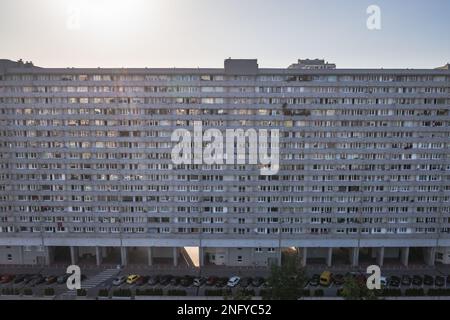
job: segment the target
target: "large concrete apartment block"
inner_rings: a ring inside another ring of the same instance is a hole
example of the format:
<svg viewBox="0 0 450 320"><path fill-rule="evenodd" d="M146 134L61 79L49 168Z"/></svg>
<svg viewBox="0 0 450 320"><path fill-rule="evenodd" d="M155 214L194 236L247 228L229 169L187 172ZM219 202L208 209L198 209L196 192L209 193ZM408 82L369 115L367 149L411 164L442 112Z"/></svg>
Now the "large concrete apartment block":
<svg viewBox="0 0 450 320"><path fill-rule="evenodd" d="M49 264L63 256L72 262L91 257L97 265L113 260L123 264L132 263L135 251L141 249L148 255L148 264L169 260L176 265L180 262L181 247L200 247L201 263L233 265L268 265L281 262L281 249L296 251L304 265L321 258L328 266L342 257L349 264L396 259L407 266L419 254L427 264L450 263L450 175L449 148L450 70L444 67L435 69L341 69L323 60L301 60L284 69L260 68L256 60L226 59L224 68L157 69L41 68L29 63L0 60L0 264ZM192 130L194 121L202 121L203 129L280 129L280 171L275 175L261 176L259 164L174 164L171 159L173 130L183 128Z"/></svg>

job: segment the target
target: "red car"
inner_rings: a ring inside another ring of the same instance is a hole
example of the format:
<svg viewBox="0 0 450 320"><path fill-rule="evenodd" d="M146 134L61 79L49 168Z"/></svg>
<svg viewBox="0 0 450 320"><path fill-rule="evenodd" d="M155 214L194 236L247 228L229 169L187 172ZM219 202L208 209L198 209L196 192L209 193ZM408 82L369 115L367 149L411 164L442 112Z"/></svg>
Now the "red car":
<svg viewBox="0 0 450 320"><path fill-rule="evenodd" d="M5 284L10 282L16 277L13 275L8 274L6 275L2 275L0 279L0 284Z"/></svg>
<svg viewBox="0 0 450 320"><path fill-rule="evenodd" d="M211 276L207 279L206 284L206 285L211 286L215 285L218 279L217 277Z"/></svg>

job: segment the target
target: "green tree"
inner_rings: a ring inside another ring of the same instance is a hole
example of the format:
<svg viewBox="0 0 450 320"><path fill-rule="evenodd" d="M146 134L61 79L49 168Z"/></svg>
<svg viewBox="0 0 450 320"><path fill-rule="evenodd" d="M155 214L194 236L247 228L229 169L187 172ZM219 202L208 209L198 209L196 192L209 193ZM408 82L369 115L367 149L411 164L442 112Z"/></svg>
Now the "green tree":
<svg viewBox="0 0 450 320"><path fill-rule="evenodd" d="M274 265L271 268L271 272L268 278L268 283L270 288L266 297L273 300L296 300L302 297L305 284L307 280L305 270L299 266L299 262L296 255L286 255L282 266Z"/></svg>
<svg viewBox="0 0 450 320"><path fill-rule="evenodd" d="M341 293L342 297L347 300L373 300L377 299L377 297L374 290L369 290L366 284L358 280L351 276L346 276Z"/></svg>

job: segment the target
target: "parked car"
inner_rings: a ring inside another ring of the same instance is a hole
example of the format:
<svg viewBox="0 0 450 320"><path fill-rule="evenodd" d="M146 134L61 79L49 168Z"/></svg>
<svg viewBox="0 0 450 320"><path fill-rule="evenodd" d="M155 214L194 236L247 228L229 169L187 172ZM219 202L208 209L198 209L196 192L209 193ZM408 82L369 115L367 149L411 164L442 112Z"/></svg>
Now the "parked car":
<svg viewBox="0 0 450 320"><path fill-rule="evenodd" d="M175 277L172 277L170 281L170 285L174 286L178 286L180 284L181 278L182 277L177 276L173 276Z"/></svg>
<svg viewBox="0 0 450 320"><path fill-rule="evenodd" d="M45 282L45 277L41 275L38 275L38 276L34 278L34 279L30 281L29 285L33 287L41 284Z"/></svg>
<svg viewBox="0 0 450 320"><path fill-rule="evenodd" d="M0 284L5 284L11 282L13 279L14 281L15 276L11 274L5 274L0 277Z"/></svg>
<svg viewBox="0 0 450 320"><path fill-rule="evenodd" d="M46 277L45 280L46 284L52 284L56 282L57 282L57 277L53 275L50 275Z"/></svg>
<svg viewBox="0 0 450 320"><path fill-rule="evenodd" d="M215 285L218 279L218 278L214 276L210 276L210 278L209 276L206 282L206 285L211 286Z"/></svg>
<svg viewBox="0 0 450 320"><path fill-rule="evenodd" d="M153 275L155 276L150 276L147 283L152 286L157 285L160 281L161 276L159 275Z"/></svg>
<svg viewBox="0 0 450 320"><path fill-rule="evenodd" d="M251 283L253 287L259 287L265 283L265 281L263 277L257 277L253 278Z"/></svg>
<svg viewBox="0 0 450 320"><path fill-rule="evenodd" d="M412 277L408 275L403 275L401 279L401 284L405 286L410 286L412 282Z"/></svg>
<svg viewBox="0 0 450 320"><path fill-rule="evenodd" d="M118 276L113 280L112 284L115 286L118 286L126 282L127 278L126 276Z"/></svg>
<svg viewBox="0 0 450 320"><path fill-rule="evenodd" d="M319 285L320 281L320 275L318 274L314 274L309 280L309 285L315 287Z"/></svg>
<svg viewBox="0 0 450 320"><path fill-rule="evenodd" d="M345 278L351 278L356 279L357 277L360 273L354 272L347 272L344 277Z"/></svg>
<svg viewBox="0 0 450 320"><path fill-rule="evenodd" d="M230 287L234 287L239 284L240 280L240 277L236 276L234 276L230 278L229 279L227 283L227 286Z"/></svg>
<svg viewBox="0 0 450 320"><path fill-rule="evenodd" d="M15 279L14 278L14 283L17 284L18 284L22 282L23 282L27 275L17 275Z"/></svg>
<svg viewBox="0 0 450 320"><path fill-rule="evenodd" d="M390 277L388 284L391 287L395 287L395 288L399 287L401 283L401 279L397 276L394 276Z"/></svg>
<svg viewBox="0 0 450 320"><path fill-rule="evenodd" d="M228 282L228 278L222 277L220 278L218 278L215 284L216 287L222 287L226 286Z"/></svg>
<svg viewBox="0 0 450 320"><path fill-rule="evenodd" d="M414 275L412 280L412 284L415 286L422 286L423 284L423 277L419 275Z"/></svg>
<svg viewBox="0 0 450 320"><path fill-rule="evenodd" d="M343 275L341 274L336 274L332 276L332 280L335 285L338 286L342 286L344 283L345 279Z"/></svg>
<svg viewBox="0 0 450 320"><path fill-rule="evenodd" d="M28 284L34 279L38 277L40 275L34 274L28 274L30 275L26 275L23 281L25 283L23 284Z"/></svg>
<svg viewBox="0 0 450 320"><path fill-rule="evenodd" d="M135 274L132 274L128 276L126 282L128 284L133 284L138 280L140 276Z"/></svg>
<svg viewBox="0 0 450 320"><path fill-rule="evenodd" d="M193 284L195 287L199 287L205 284L206 282L206 278L202 277L196 277L198 278L194 278L193 283Z"/></svg>
<svg viewBox="0 0 450 320"><path fill-rule="evenodd" d="M64 274L57 277L57 282L58 284L62 284L66 283L68 278L69 278L70 275L68 274Z"/></svg>
<svg viewBox="0 0 450 320"><path fill-rule="evenodd" d="M435 286L439 287L443 287L445 284L445 278L442 276L436 276L435 279L435 283L434 281Z"/></svg>
<svg viewBox="0 0 450 320"><path fill-rule="evenodd" d="M149 278L148 276L140 276L139 279L137 279L136 283L135 281L136 286L141 286L147 283Z"/></svg>
<svg viewBox="0 0 450 320"><path fill-rule="evenodd" d="M367 281L367 276L364 274L357 274L355 277L356 281L361 285L366 285Z"/></svg>
<svg viewBox="0 0 450 320"><path fill-rule="evenodd" d="M328 271L325 271L321 274L320 279L320 285L325 287L329 287L331 285L332 281L332 273Z"/></svg>
<svg viewBox="0 0 450 320"><path fill-rule="evenodd" d="M168 285L171 281L171 279L174 277L171 275L163 275L160 279L159 283L164 286Z"/></svg>
<svg viewBox="0 0 450 320"><path fill-rule="evenodd" d="M182 286L187 287L191 286L193 283L194 279L193 277L189 275L186 275L181 278L180 283Z"/></svg>
<svg viewBox="0 0 450 320"><path fill-rule="evenodd" d="M434 285L434 277L430 275L425 275L424 278L424 282L423 280L424 285L430 286Z"/></svg>
<svg viewBox="0 0 450 320"><path fill-rule="evenodd" d="M252 282L252 278L250 277L245 277L243 278L242 278L239 284L240 287L245 288L249 286Z"/></svg>

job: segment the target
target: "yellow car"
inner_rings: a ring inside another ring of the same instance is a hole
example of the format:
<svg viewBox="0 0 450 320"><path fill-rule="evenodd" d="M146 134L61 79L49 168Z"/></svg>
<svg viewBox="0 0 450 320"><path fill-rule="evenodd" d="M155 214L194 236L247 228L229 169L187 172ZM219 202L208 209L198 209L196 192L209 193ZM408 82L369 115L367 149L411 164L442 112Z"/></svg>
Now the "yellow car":
<svg viewBox="0 0 450 320"><path fill-rule="evenodd" d="M133 284L141 277L138 275L129 275L127 278L126 283L129 284Z"/></svg>
<svg viewBox="0 0 450 320"><path fill-rule="evenodd" d="M330 286L331 284L332 275L329 271L325 271L321 274L320 279L320 285L326 287Z"/></svg>

